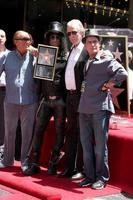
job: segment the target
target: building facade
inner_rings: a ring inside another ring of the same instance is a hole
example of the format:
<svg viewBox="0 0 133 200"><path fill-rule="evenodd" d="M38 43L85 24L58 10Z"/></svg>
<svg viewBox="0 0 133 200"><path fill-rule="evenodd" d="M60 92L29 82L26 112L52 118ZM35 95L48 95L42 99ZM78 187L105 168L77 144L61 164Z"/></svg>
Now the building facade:
<svg viewBox="0 0 133 200"><path fill-rule="evenodd" d="M67 21L72 19L77 18L81 20L86 28L91 27L97 28L101 27L122 28L129 28L133 26L132 19L133 19L132 15L133 4L133 0L109 0L111 1L105 0L0 0L0 6L1 10L0 15L0 28L5 30L7 32L8 44L10 46L12 36L15 31L21 29L28 30L33 36L36 45L43 42L44 33L47 29L48 25L50 21L54 21L56 20L61 22L65 25Z"/></svg>

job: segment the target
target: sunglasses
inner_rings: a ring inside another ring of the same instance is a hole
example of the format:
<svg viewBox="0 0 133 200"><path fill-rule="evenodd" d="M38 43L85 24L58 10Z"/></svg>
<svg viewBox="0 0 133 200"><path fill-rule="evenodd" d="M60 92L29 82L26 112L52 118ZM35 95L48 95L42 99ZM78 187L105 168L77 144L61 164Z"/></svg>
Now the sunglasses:
<svg viewBox="0 0 133 200"><path fill-rule="evenodd" d="M75 31L70 31L72 32L67 32L68 37L72 36L70 35L75 35L79 32Z"/></svg>
<svg viewBox="0 0 133 200"><path fill-rule="evenodd" d="M24 37L25 38L15 38L14 40L26 41L30 41L32 39L28 38Z"/></svg>
<svg viewBox="0 0 133 200"><path fill-rule="evenodd" d="M51 34L50 39L55 39L59 40L61 38L57 35L52 35Z"/></svg>

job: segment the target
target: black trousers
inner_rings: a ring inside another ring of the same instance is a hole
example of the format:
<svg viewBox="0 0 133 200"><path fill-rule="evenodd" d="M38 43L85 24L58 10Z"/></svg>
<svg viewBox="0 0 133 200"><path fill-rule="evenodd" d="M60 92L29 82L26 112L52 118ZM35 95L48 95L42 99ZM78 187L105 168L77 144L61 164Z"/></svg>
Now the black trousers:
<svg viewBox="0 0 133 200"><path fill-rule="evenodd" d="M4 105L5 91L6 93L5 87L0 87L0 146L3 145L4 141L5 130L4 121Z"/></svg>
<svg viewBox="0 0 133 200"><path fill-rule="evenodd" d="M21 140L22 142L21 133L21 125L19 120L18 123L18 124L16 132L15 146L15 160L20 160L21 156Z"/></svg>
<svg viewBox="0 0 133 200"><path fill-rule="evenodd" d="M130 102L130 108L132 114L133 112L133 99L131 99Z"/></svg>
<svg viewBox="0 0 133 200"><path fill-rule="evenodd" d="M82 172L83 170L83 155L82 148L80 140L79 127L79 116L77 111L79 102L79 94L76 93L72 94L68 92L67 97L66 106L67 124L66 138L65 149L66 158L65 167L68 171L73 172L76 170L77 171Z"/></svg>
<svg viewBox="0 0 133 200"><path fill-rule="evenodd" d="M54 117L55 128L56 132L56 136L54 148L53 147L52 153L57 156L59 156L61 148L62 148L64 144L65 130L66 111L65 104L62 98L58 99L52 100L45 100L45 99L41 101L37 114L36 122L35 127L34 137L33 144L33 154L38 156L37 157L36 161L39 162L42 144L45 132L45 131L52 116Z"/></svg>

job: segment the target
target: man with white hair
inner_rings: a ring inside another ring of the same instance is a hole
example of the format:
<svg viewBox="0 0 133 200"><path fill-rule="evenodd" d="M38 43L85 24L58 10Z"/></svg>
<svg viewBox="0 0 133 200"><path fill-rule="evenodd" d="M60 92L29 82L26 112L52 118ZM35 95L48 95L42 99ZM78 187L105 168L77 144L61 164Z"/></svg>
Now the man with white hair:
<svg viewBox="0 0 133 200"><path fill-rule="evenodd" d="M66 145L65 153L66 157L65 164L65 169L60 175L60 177L70 177L73 179L79 179L83 177L82 170L83 172L83 166L82 149L79 138L79 130L78 113L77 111L80 97L81 89L81 84L83 77L83 63L87 58L87 53L82 42L82 38L84 37L85 30L81 22L77 19L73 19L67 23L67 34L68 38L72 45L68 59L66 67L65 77L65 81L67 92L66 110L67 116L67 124Z"/></svg>

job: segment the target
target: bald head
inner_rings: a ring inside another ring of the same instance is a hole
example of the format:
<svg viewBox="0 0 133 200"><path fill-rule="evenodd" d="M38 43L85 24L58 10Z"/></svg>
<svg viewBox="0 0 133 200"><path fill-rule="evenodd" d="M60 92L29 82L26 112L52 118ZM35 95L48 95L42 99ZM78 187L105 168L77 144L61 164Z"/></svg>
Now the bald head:
<svg viewBox="0 0 133 200"><path fill-rule="evenodd" d="M0 29L0 51L1 51L5 50L5 46L6 38L6 34L4 30Z"/></svg>
<svg viewBox="0 0 133 200"><path fill-rule="evenodd" d="M4 35L6 38L6 34L4 30L0 29L0 35Z"/></svg>
<svg viewBox="0 0 133 200"><path fill-rule="evenodd" d="M13 41L14 40L18 38L30 38L31 40L31 36L28 32L21 30L19 30L15 32L13 37Z"/></svg>

